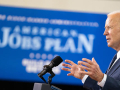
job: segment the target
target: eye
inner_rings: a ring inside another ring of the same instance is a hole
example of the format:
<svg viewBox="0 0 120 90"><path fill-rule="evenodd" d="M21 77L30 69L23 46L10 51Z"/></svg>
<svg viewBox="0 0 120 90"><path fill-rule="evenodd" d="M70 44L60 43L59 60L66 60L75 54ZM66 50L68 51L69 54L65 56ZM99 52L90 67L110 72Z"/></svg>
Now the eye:
<svg viewBox="0 0 120 90"><path fill-rule="evenodd" d="M108 29L111 29L110 25L109 27L108 25Z"/></svg>
<svg viewBox="0 0 120 90"><path fill-rule="evenodd" d="M114 26L109 26L109 29L112 29L113 27Z"/></svg>
<svg viewBox="0 0 120 90"><path fill-rule="evenodd" d="M109 29L108 30L113 28L111 27L113 26L106 26L105 29Z"/></svg>

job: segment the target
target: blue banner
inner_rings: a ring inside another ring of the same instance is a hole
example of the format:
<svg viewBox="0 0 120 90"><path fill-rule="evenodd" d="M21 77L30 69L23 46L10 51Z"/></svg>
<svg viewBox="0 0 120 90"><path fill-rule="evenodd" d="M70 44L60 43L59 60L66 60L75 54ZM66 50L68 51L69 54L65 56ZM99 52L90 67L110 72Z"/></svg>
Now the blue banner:
<svg viewBox="0 0 120 90"><path fill-rule="evenodd" d="M0 79L3 80L27 81L38 82L43 82L37 75L43 68L44 65L49 64L52 59L56 56L59 55L63 60L68 59L73 61L76 63L83 58L93 59L91 58L94 57L99 65L102 71L105 72L112 58L115 53L115 51L110 48L107 47L105 36L103 36L105 20L106 20L106 14L105 14L78 12L58 11L54 10L32 9L0 6L0 71L1 71L0 75ZM71 76L67 77L67 72L61 70L62 66L61 64L57 67L53 68L53 72L57 75L52 79L52 83L59 84L67 84L78 85L82 84L80 80L75 78ZM43 77L47 80L49 75L50 74L43 75L45 76Z"/></svg>

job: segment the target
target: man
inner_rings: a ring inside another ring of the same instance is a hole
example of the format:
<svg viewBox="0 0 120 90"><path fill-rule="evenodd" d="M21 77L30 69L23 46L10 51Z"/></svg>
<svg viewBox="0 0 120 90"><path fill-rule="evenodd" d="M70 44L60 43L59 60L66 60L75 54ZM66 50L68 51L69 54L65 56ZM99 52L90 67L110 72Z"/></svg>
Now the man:
<svg viewBox="0 0 120 90"><path fill-rule="evenodd" d="M78 65L73 62L70 60L66 60L64 61L70 64L67 64L63 63L62 65L70 68L62 68L62 70L69 71L70 71L70 73L66 75L71 76L71 75L77 78L82 80L83 84L84 84L83 87L89 90L120 90L120 11L116 11L111 13L110 12L107 16L107 19L106 19L104 35L106 36L107 43L108 47L110 47L116 50L117 52L117 53L114 57L108 69L105 74L103 74L94 58L92 58L92 61L86 58L82 58L82 61L78 61Z"/></svg>

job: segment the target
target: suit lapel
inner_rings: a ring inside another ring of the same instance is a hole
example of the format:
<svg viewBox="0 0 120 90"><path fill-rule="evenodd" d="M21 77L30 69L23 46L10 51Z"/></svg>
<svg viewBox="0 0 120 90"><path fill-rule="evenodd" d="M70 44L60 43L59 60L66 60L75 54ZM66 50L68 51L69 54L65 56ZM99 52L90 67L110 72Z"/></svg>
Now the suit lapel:
<svg viewBox="0 0 120 90"><path fill-rule="evenodd" d="M117 56L117 54L115 54L111 62L110 63L108 68L106 72L104 73L107 74L114 61L116 60Z"/></svg>
<svg viewBox="0 0 120 90"><path fill-rule="evenodd" d="M120 66L120 57L116 62L107 73L107 75L111 76Z"/></svg>

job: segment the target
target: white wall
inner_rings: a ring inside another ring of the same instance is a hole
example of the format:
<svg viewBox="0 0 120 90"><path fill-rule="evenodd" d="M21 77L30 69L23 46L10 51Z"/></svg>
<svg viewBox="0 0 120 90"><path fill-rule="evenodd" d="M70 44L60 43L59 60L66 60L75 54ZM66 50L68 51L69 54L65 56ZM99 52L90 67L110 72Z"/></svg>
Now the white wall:
<svg viewBox="0 0 120 90"><path fill-rule="evenodd" d="M0 0L0 5L14 6L21 7L34 8L47 9L62 10L76 11L80 12L79 11L87 12L85 11L90 12L106 13L116 10L120 10L120 2L119 0L115 1L117 0Z"/></svg>

